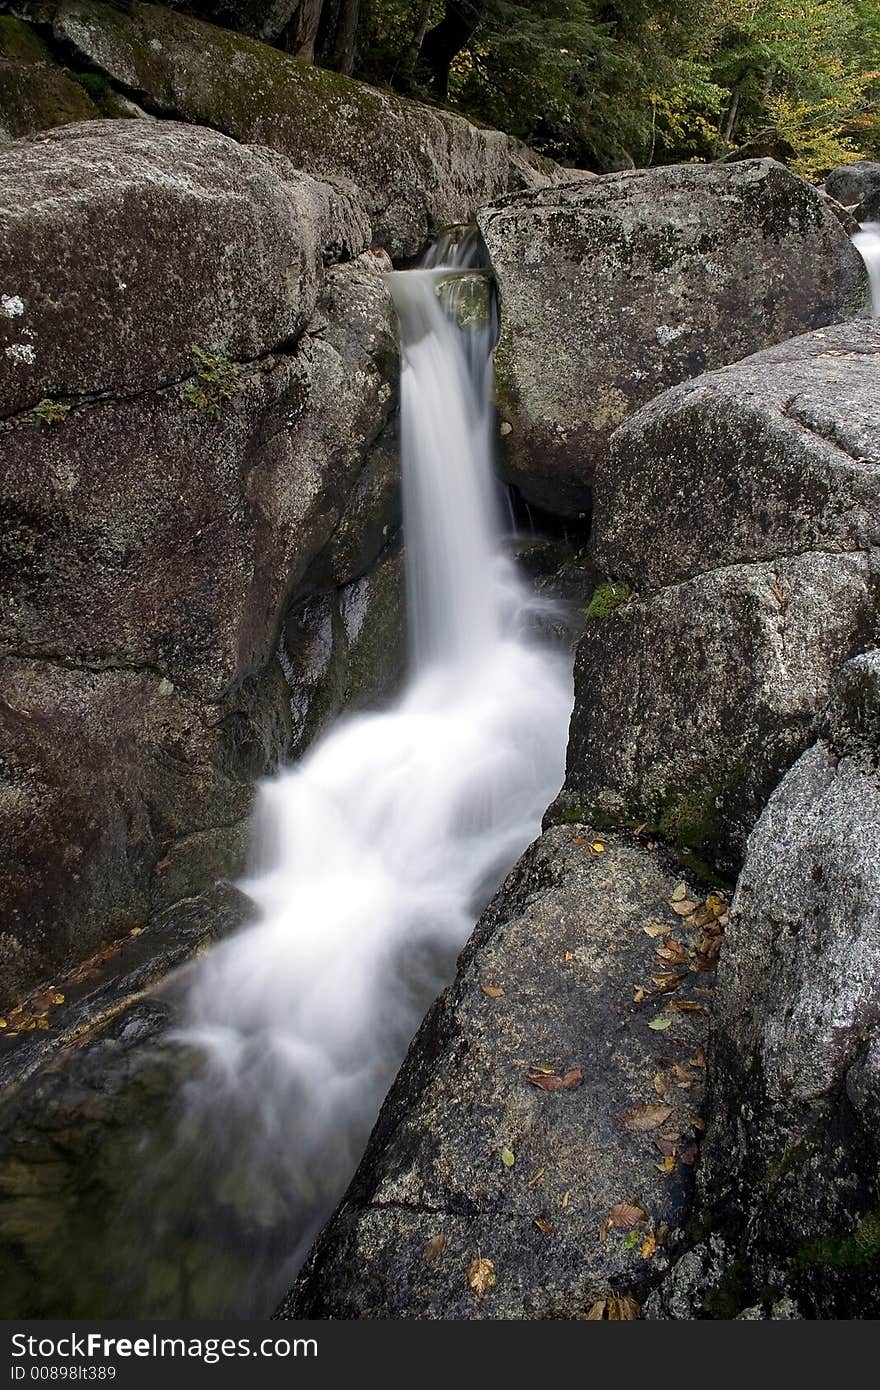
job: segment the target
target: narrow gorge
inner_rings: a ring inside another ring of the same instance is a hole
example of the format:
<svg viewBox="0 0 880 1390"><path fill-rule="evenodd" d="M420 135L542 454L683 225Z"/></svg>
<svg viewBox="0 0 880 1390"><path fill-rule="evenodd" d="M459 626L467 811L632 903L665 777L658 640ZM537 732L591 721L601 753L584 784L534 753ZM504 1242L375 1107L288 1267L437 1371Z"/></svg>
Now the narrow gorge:
<svg viewBox="0 0 880 1390"><path fill-rule="evenodd" d="M880 1295L880 163L856 159L812 181L770 155L596 170L571 167L453 109L311 64L292 41L295 4L274 33L217 9L79 0L21 0L0 15L0 1313L11 1319L793 1320L878 1317Z"/></svg>

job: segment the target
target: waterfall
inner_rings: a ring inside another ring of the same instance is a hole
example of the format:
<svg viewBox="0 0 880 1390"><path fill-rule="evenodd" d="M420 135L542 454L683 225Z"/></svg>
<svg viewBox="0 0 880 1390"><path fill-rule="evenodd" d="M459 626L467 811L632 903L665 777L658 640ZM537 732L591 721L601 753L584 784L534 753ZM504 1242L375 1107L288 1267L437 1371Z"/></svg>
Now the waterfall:
<svg viewBox="0 0 880 1390"><path fill-rule="evenodd" d="M861 225L860 230L853 235L853 242L861 254L867 269L870 286L872 312L874 317L880 317L880 223L866 223Z"/></svg>
<svg viewBox="0 0 880 1390"><path fill-rule="evenodd" d="M260 1299L278 1295L351 1177L385 1094L426 1007L453 974L455 960L487 898L540 827L541 814L562 782L571 692L569 656L535 636L535 605L504 553L499 492L492 470L491 315L474 311L484 277L473 270L473 244L464 239L423 269L387 276L401 328L401 412L410 668L404 691L390 709L343 718L301 761L261 786L257 803L254 867L244 886L254 905L254 924L213 949L194 969L181 1038L199 1049L205 1064L184 1095L188 1129L202 1145L203 1180L257 1191L267 1227L284 1227L288 1265L253 1277L263 1286L236 1310L264 1314Z"/></svg>

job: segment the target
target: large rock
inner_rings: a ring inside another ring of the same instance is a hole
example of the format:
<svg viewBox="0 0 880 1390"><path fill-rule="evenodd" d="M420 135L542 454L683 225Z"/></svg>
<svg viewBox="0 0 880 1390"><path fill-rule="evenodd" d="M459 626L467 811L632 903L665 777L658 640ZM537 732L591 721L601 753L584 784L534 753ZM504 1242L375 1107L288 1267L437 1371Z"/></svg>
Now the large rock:
<svg viewBox="0 0 880 1390"><path fill-rule="evenodd" d="M841 673L823 739L806 751L772 796L750 839L720 966L710 1050L711 1104L699 1178L700 1207L695 1227L708 1237L684 1256L651 1306L657 1316L732 1316L749 1307L749 1316L777 1316L780 1302L801 1317L876 1317L880 1311L880 862L880 651L857 656Z"/></svg>
<svg viewBox="0 0 880 1390"><path fill-rule="evenodd" d="M428 1014L383 1109L364 1159L342 1205L318 1242L281 1316L333 1318L577 1318L613 1294L639 1298L667 1265L662 1242L686 1211L700 1099L707 974L669 965L656 951L674 952L644 928L664 921L683 961L692 959L695 937L669 907L677 877L634 838L598 838L595 829L576 827L551 830L527 852L490 905L461 957L456 980ZM479 1278L476 1260L490 1261L495 1280L482 1295L469 1281ZM550 1074L584 1079L570 1088L545 1089ZM657 992L675 980L675 993Z"/></svg>
<svg viewBox="0 0 880 1390"><path fill-rule="evenodd" d="M96 118L100 113L85 90L54 62L47 46L30 27L11 15L0 15L0 141L12 140L49 127Z"/></svg>
<svg viewBox="0 0 880 1390"><path fill-rule="evenodd" d="M849 551L880 544L880 322L859 320L804 335L666 393L640 411L613 435L608 462L596 475L591 552L598 571L624 581L644 594L726 565L818 552Z"/></svg>
<svg viewBox="0 0 880 1390"><path fill-rule="evenodd" d="M5 364L0 391L0 414L30 409L46 396L129 395L194 375L193 346L233 360L251 360L298 338L313 312L323 286L323 253L333 243L333 254L356 256L369 242L369 223L354 196L308 178L276 154L243 147L215 132L169 123L112 121L63 127L34 140L0 147L0 274L3 286L0 338Z"/></svg>
<svg viewBox="0 0 880 1390"><path fill-rule="evenodd" d="M287 609L306 595L348 587L371 569L397 519L396 462L386 443L398 371L392 306L373 256L324 270L323 261L345 252L349 228L365 225L353 202L295 172L277 153L245 150L212 132L134 121L60 129L34 147L20 142L0 156L12 216L5 226L3 321L20 352L3 379L18 411L3 422L0 648L4 659L0 780L3 1000L241 865L253 780L277 765L297 737L290 687L300 673L278 640ZM95 257L103 220L114 231L111 257ZM66 254L48 256L49 232ZM345 207L341 222L328 226L333 207ZM229 220L207 231L219 208ZM92 329L80 331L86 303ZM129 307L125 287L140 287Z"/></svg>
<svg viewBox="0 0 880 1390"><path fill-rule="evenodd" d="M843 661L877 641L880 519L880 415L877 410L880 334L875 323L864 321L823 330L666 393L619 431L597 477L593 555L598 568L613 577L596 592L578 651L566 787L550 816L601 816L612 823L648 821L669 840L727 870L738 867L747 834L777 781L815 737L834 674Z"/></svg>
<svg viewBox="0 0 880 1390"><path fill-rule="evenodd" d="M342 176L358 185L372 220L374 239L398 256L414 256L440 227L469 219L479 205L507 191L546 184L557 168L506 134L472 124L461 116L406 100L297 60L277 49L157 6L138 4L129 12L90 0L70 0L57 6L40 4L41 15L55 10L54 37L154 112L218 128L242 141L266 145L289 156L295 166L320 180Z"/></svg>
<svg viewBox="0 0 880 1390"><path fill-rule="evenodd" d="M825 179L825 191L844 206L853 209L858 222L868 222L880 220L880 162L862 160L836 168Z"/></svg>
<svg viewBox="0 0 880 1390"><path fill-rule="evenodd" d="M611 435L634 411L665 388L807 330L856 315L866 304L866 277L861 260L838 221L816 190L774 161L764 159L726 166L677 166L637 171L507 196L478 215L497 280L501 306L501 333L495 356L507 475L532 502L560 513L587 512L593 475L603 465Z"/></svg>

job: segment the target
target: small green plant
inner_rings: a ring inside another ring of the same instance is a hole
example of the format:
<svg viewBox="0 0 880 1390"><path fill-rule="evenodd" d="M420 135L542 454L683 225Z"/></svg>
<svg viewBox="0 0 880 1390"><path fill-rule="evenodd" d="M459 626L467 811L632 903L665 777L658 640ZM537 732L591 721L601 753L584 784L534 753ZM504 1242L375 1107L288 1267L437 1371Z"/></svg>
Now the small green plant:
<svg viewBox="0 0 880 1390"><path fill-rule="evenodd" d="M72 407L68 404L48 398L43 398L33 409L32 413L38 425L43 426L52 426L62 424Z"/></svg>
<svg viewBox="0 0 880 1390"><path fill-rule="evenodd" d="M627 601L630 596L630 590L625 584L608 581L599 585L594 591L586 612L587 619L592 621L606 619L619 606Z"/></svg>
<svg viewBox="0 0 880 1390"><path fill-rule="evenodd" d="M237 367L224 356L207 351L196 345L191 345L190 350L195 360L195 380L187 383L183 388L183 395L193 406L214 418L219 416L223 403L231 399L236 391L239 372Z"/></svg>

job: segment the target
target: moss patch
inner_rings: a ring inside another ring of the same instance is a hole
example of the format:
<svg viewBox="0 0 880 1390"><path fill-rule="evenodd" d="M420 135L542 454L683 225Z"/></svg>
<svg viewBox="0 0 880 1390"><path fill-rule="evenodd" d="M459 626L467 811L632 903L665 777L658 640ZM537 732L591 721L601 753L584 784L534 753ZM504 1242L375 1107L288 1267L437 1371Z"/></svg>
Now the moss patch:
<svg viewBox="0 0 880 1390"><path fill-rule="evenodd" d="M48 47L29 25L10 15L0 15L0 57L8 61L23 64L52 64L53 60Z"/></svg>
<svg viewBox="0 0 880 1390"><path fill-rule="evenodd" d="M586 612L587 619L593 621L606 619L617 608L629 600L631 592L627 585L608 580L598 586L594 591Z"/></svg>
<svg viewBox="0 0 880 1390"><path fill-rule="evenodd" d="M795 1256L795 1264L803 1268L821 1266L838 1270L845 1270L880 1264L880 1209L865 1214L853 1232L843 1235L833 1234L818 1238L802 1246Z"/></svg>
<svg viewBox="0 0 880 1390"><path fill-rule="evenodd" d="M214 418L219 416L223 405L234 396L238 383L239 369L224 356L206 350L193 344L190 349L195 360L196 379L183 386L183 396L197 409Z"/></svg>

